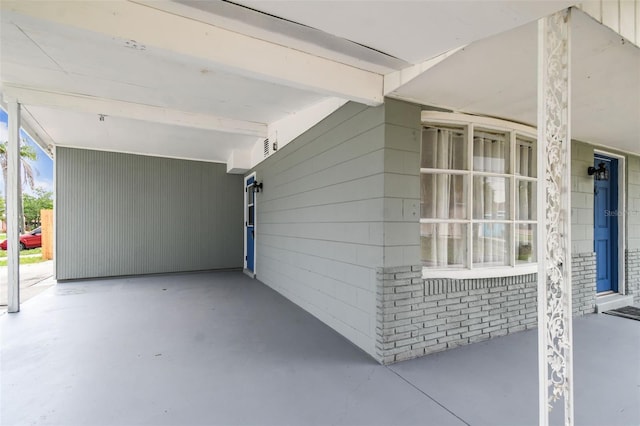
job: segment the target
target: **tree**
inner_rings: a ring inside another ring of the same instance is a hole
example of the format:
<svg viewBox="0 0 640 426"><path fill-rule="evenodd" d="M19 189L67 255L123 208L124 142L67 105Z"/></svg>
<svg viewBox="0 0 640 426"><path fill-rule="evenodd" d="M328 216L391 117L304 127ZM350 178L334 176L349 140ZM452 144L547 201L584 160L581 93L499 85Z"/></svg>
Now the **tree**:
<svg viewBox="0 0 640 426"><path fill-rule="evenodd" d="M37 154L35 148L25 143L24 139L21 139L20 148L20 161L23 179L23 183L18 182L20 185L25 184L29 186L32 190L34 187L34 170L28 160L35 161L37 158ZM0 142L0 167L2 170L4 185L4 194L7 195L7 149L8 141ZM24 231L26 225L21 202L20 209L22 213L22 228Z"/></svg>
<svg viewBox="0 0 640 426"><path fill-rule="evenodd" d="M24 215L26 223L34 227L40 226L41 220L40 212L44 209L53 209L53 194L51 191L47 191L41 187L36 187L34 191L36 195L24 194L23 197L23 203Z"/></svg>

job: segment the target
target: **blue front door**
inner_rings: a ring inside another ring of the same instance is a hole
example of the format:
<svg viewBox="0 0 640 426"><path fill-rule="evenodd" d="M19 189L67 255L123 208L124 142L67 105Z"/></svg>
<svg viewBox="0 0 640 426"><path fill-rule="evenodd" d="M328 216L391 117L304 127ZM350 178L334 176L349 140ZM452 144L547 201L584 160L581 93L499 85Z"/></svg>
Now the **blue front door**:
<svg viewBox="0 0 640 426"><path fill-rule="evenodd" d="M254 258L255 250L254 252L255 232L255 198L254 189L255 177L252 176L245 181L245 232L246 246L245 261L247 270L253 272L254 270Z"/></svg>
<svg viewBox="0 0 640 426"><path fill-rule="evenodd" d="M594 180L594 250L596 254L596 284L598 293L618 290L617 276L618 268L618 245L617 241L618 229L618 217L619 213L617 209L618 204L617 187L617 160L602 156L595 156L594 167L598 168L602 162L609 171L609 180Z"/></svg>

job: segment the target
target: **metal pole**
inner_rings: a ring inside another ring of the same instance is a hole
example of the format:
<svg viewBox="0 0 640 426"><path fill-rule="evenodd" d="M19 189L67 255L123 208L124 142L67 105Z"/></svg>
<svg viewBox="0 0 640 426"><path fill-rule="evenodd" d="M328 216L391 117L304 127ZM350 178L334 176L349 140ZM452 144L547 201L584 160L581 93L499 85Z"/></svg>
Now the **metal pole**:
<svg viewBox="0 0 640 426"><path fill-rule="evenodd" d="M538 320L539 380L539 425L549 425L549 413L560 400L564 403L564 423L572 426L574 421L573 398L572 316L570 208L570 147L571 143L570 128L570 27L571 9L566 9L540 20L538 30L538 200Z"/></svg>
<svg viewBox="0 0 640 426"><path fill-rule="evenodd" d="M9 140L6 148L7 168L7 192L6 196L7 238L8 278L8 313L18 313L20 309L19 264L19 226L20 177L20 104L14 100L8 101L8 120Z"/></svg>

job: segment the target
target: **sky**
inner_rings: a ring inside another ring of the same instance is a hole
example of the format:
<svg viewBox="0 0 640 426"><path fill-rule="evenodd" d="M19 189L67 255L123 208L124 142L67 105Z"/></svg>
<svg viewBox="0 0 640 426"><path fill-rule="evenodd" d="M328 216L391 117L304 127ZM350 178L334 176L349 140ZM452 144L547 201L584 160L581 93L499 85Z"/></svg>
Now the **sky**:
<svg viewBox="0 0 640 426"><path fill-rule="evenodd" d="M31 162L34 172L35 187L41 187L48 191L53 191L53 162L37 144L32 139L22 128L20 131L21 136L26 142L28 144L34 147L37 153L37 160ZM4 142L8 140L8 123L7 125L8 116L6 112L0 108L0 141ZM0 193L4 193L4 183L0 173ZM33 194L33 191L27 187L23 187L23 193Z"/></svg>

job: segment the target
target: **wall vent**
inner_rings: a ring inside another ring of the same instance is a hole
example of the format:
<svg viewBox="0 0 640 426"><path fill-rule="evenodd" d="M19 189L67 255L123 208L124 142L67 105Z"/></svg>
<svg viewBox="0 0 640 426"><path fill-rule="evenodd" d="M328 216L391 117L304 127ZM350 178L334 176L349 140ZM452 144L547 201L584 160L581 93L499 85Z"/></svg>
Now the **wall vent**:
<svg viewBox="0 0 640 426"><path fill-rule="evenodd" d="M268 157L270 153L270 147L269 140L268 138L264 140L264 158Z"/></svg>

